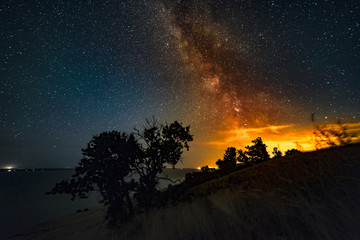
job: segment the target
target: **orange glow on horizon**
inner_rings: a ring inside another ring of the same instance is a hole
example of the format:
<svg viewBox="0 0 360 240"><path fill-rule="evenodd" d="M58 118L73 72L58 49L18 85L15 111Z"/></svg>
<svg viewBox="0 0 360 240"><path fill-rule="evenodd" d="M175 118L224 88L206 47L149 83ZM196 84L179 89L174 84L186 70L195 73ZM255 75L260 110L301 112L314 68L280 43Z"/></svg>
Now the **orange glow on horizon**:
<svg viewBox="0 0 360 240"><path fill-rule="evenodd" d="M315 144L313 132L315 127L311 125L304 126L289 124L287 125L270 125L265 127L253 128L236 128L226 131L219 131L213 140L194 143L194 151L206 151L203 156L203 162L200 166L214 166L217 159L222 158L225 150L228 147L235 147L238 149L244 149L245 146L253 144L250 142L258 137L261 137L263 141L267 146L267 150L271 157L274 146L275 147L279 148L283 153L290 149L294 148L303 151L311 151L315 150ZM348 132L360 132L360 123L345 123L348 128ZM327 127L336 127L336 124L327 124ZM360 136L359 136L354 140L359 140Z"/></svg>
<svg viewBox="0 0 360 240"><path fill-rule="evenodd" d="M278 147L283 152L294 148L304 151L310 151L315 149L315 138L313 134L315 127L310 121L311 110L305 110L300 102L292 102L292 97L285 93L281 95L282 89L276 90L276 85L269 87L270 79L258 70L255 64L258 60L253 58L239 42L228 29L212 23L211 18L206 18L200 21L198 16L203 14L200 5L191 9L186 7L184 1L173 9L171 8L164 12L166 16L164 24L174 38L176 58L184 74L184 85L188 90L186 108L183 115L194 128L194 140L191 144L191 151L183 153L186 165L196 168L200 166L214 166L216 161L222 157L226 148L231 146L240 149L252 144L251 140L261 137L271 155L274 147ZM311 115L313 122L315 117ZM356 126L360 128L359 122Z"/></svg>

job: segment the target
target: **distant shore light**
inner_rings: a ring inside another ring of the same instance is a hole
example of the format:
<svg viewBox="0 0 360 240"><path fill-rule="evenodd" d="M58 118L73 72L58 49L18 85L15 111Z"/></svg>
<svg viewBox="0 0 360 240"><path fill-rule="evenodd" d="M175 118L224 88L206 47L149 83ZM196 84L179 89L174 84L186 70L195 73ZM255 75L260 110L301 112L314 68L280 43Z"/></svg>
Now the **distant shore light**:
<svg viewBox="0 0 360 240"><path fill-rule="evenodd" d="M15 166L13 165L6 165L6 167L5 165L3 169L11 170L15 168Z"/></svg>

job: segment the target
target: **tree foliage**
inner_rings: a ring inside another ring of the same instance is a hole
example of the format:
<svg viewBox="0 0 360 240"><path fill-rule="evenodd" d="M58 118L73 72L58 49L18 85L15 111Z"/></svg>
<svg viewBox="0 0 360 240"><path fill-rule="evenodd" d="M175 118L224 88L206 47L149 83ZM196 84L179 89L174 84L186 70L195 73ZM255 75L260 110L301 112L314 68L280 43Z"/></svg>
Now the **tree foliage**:
<svg viewBox="0 0 360 240"><path fill-rule="evenodd" d="M64 180L56 184L50 193L62 193L71 194L72 200L76 197L83 198L87 198L90 192L95 191L99 192L102 198L101 201L105 205L109 205L109 210L107 214L111 221L123 221L134 215L134 209L133 204L130 198L130 191L134 190L136 184L132 181L128 181L127 179L132 171L133 166L141 154L139 146L133 134L129 135L115 131L110 132L104 132L98 135L94 136L92 140L88 143L86 148L81 150L83 157L76 168L71 180Z"/></svg>
<svg viewBox="0 0 360 240"><path fill-rule="evenodd" d="M250 162L249 156L248 156L246 152L245 152L242 149L238 150L238 152L237 161L243 164L248 165Z"/></svg>
<svg viewBox="0 0 360 240"><path fill-rule="evenodd" d="M252 146L248 146L244 147L248 150L244 152L248 157L250 162L255 163L262 162L260 161L265 161L270 159L270 157L267 151L266 147L267 147L263 142L261 137L255 138L257 139L252 140L253 145Z"/></svg>
<svg viewBox="0 0 360 240"><path fill-rule="evenodd" d="M291 156L292 155L301 153L301 151L297 149L289 149L291 150L287 150L285 153L285 156Z"/></svg>
<svg viewBox="0 0 360 240"><path fill-rule="evenodd" d="M225 169L229 170L235 167L236 165L237 157L236 148L234 147L228 147L225 151L223 158L224 159L219 159L216 163L220 169Z"/></svg>
<svg viewBox="0 0 360 240"><path fill-rule="evenodd" d="M228 147L225 151L225 153L223 159L225 161L230 161L234 163L235 165L236 161L236 148L234 147Z"/></svg>
<svg viewBox="0 0 360 240"><path fill-rule="evenodd" d="M259 137L253 140L252 141L253 145L249 145L245 147L245 151L241 149L237 151L235 147L228 147L225 151L225 153L223 159L219 159L216 163L220 169L230 169L235 167L237 162L247 165L251 163L257 163L263 161L269 160L271 158L270 157L266 149L267 146L262 141L261 137Z"/></svg>
<svg viewBox="0 0 360 240"><path fill-rule="evenodd" d="M170 124L162 125L158 123L155 119L147 120L147 124L142 131L136 129L136 135L139 139L141 150L143 154L141 158L135 163L135 171L139 176L139 184L135 196L140 206L147 210L151 205L153 197L156 193L156 187L159 182L159 174L163 172L167 165L174 167L180 159L184 148L189 151L189 143L194 139L190 133L190 126L184 127L176 121Z"/></svg>
<svg viewBox="0 0 360 240"><path fill-rule="evenodd" d="M272 155L273 153L273 158L277 158L282 157L282 152L277 148L279 147L274 147L273 150Z"/></svg>
<svg viewBox="0 0 360 240"><path fill-rule="evenodd" d="M201 167L201 172L204 173L209 173L211 171L208 165L204 166Z"/></svg>
<svg viewBox="0 0 360 240"><path fill-rule="evenodd" d="M82 149L83 157L75 169L75 173L70 180L64 180L56 184L49 194L65 193L72 195L72 200L77 197L82 198L87 198L90 192L98 191L102 197L101 202L109 206L107 214L110 223L122 222L125 221L135 214L134 199L139 210L148 210L151 206L153 199L157 192L156 188L159 181L159 174L163 172L167 164L174 167L180 160L184 149L189 150L189 144L193 139L188 126L184 127L176 121L170 124L163 125L154 120L151 121L147 120L147 124L142 130L138 130L133 134L129 135L115 131L109 132L105 132L93 137L91 141L87 144L87 148ZM131 192L135 192L135 199L131 197Z"/></svg>

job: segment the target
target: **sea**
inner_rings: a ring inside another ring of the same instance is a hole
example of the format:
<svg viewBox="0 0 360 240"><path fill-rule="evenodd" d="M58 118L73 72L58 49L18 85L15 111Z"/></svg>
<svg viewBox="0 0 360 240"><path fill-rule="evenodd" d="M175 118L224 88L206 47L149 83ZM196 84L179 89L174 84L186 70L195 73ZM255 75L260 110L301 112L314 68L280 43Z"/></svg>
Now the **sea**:
<svg viewBox="0 0 360 240"><path fill-rule="evenodd" d="M28 230L44 222L53 220L60 217L72 214L79 210L81 211L86 209L98 207L102 205L99 201L100 197L98 193L93 193L86 199L76 199L71 202L71 196L66 194L56 195L46 195L45 193L49 191L54 187L56 183L64 179L70 179L75 170L65 170L19 171L0 171L0 240L20 232ZM185 169L165 169L164 174L173 180L183 180L186 173L197 170L183 168ZM160 189L167 187L170 182L162 180L158 186Z"/></svg>

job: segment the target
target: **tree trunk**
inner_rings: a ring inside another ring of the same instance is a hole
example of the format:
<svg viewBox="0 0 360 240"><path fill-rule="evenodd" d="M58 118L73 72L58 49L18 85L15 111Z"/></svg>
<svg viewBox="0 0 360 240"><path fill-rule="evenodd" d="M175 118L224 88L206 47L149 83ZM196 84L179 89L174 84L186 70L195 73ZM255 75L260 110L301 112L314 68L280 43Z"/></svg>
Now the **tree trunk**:
<svg viewBox="0 0 360 240"><path fill-rule="evenodd" d="M130 197L129 192L126 186L126 184L124 180L125 179L121 179L121 183L124 187L125 189L126 187L126 191L125 196L128 209L129 215L130 217L134 216L135 212L132 202Z"/></svg>

